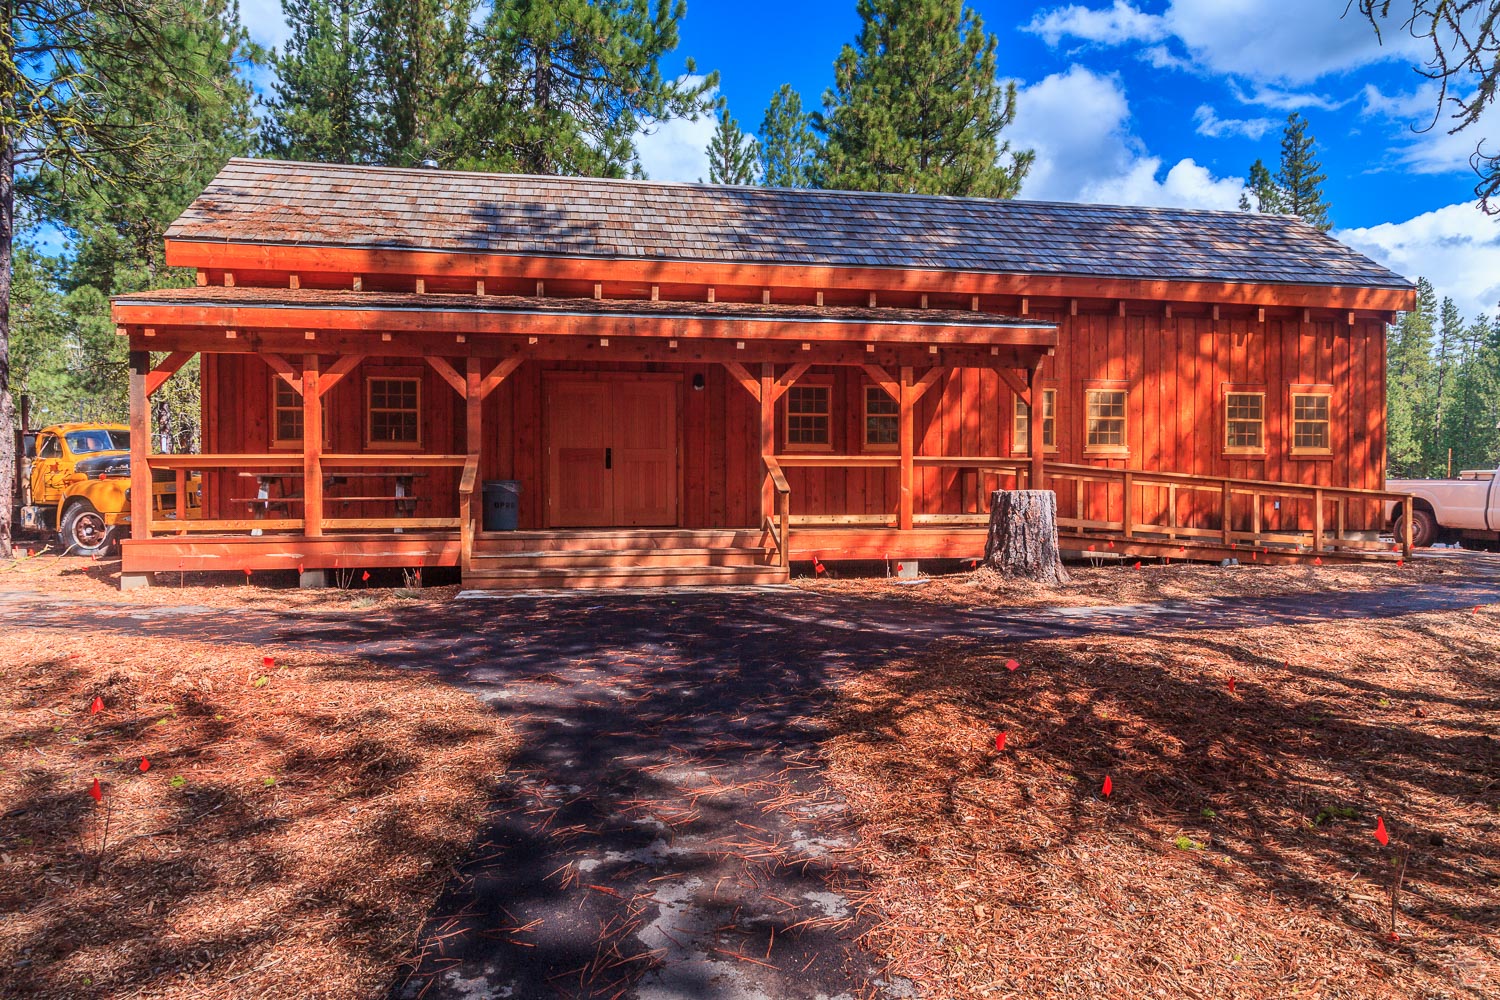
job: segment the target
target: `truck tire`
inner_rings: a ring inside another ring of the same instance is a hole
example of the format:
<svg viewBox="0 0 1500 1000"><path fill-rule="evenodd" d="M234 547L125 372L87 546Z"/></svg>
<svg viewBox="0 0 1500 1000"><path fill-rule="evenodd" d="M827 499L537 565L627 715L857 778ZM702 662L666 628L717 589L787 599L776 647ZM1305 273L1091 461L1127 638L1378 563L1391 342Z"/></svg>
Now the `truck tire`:
<svg viewBox="0 0 1500 1000"><path fill-rule="evenodd" d="M1413 509L1413 546L1419 548L1426 548L1431 546L1440 539L1441 529L1434 513L1430 510L1420 507ZM1400 524L1400 519L1398 515L1397 522L1397 539L1401 539Z"/></svg>
<svg viewBox="0 0 1500 1000"><path fill-rule="evenodd" d="M88 501L79 501L68 508L63 516L59 534L63 553L84 556L101 556L107 553L113 544L112 533L103 516Z"/></svg>

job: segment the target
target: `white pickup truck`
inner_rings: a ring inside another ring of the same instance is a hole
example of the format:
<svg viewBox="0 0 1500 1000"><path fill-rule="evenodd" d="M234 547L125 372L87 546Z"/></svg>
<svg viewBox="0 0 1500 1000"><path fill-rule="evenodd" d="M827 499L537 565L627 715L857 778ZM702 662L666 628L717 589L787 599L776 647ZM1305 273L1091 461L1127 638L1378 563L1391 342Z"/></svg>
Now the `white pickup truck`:
<svg viewBox="0 0 1500 1000"><path fill-rule="evenodd" d="M1480 543L1481 548L1500 541L1500 470L1471 470L1461 472L1456 479L1428 480L1388 480L1387 490L1413 494L1413 544L1418 547L1428 547L1439 541L1460 540ZM1390 505L1387 511L1388 519L1399 535L1400 506Z"/></svg>

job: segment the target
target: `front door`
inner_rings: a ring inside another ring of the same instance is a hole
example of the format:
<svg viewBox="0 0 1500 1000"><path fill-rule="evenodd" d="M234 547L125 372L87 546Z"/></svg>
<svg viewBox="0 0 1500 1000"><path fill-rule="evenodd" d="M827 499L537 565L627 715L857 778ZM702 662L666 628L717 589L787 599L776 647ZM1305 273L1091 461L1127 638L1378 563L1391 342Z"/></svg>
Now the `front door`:
<svg viewBox="0 0 1500 1000"><path fill-rule="evenodd" d="M550 527L671 526L678 523L679 476L678 469L678 400L680 383L675 378L649 375L558 375L547 380L546 400L549 465L548 502Z"/></svg>

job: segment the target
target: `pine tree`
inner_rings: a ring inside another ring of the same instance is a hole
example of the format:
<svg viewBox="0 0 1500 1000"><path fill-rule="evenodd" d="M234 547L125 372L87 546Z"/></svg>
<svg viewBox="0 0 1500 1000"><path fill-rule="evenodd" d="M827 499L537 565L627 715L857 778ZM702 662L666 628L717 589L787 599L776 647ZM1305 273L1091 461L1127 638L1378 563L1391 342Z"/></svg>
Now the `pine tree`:
<svg viewBox="0 0 1500 1000"><path fill-rule="evenodd" d="M282 0L282 8L291 33L284 52L272 54L271 64L276 73L267 107L264 147L269 154L286 159L355 164L379 162L379 134L372 48L374 41L370 12L363 0Z"/></svg>
<svg viewBox="0 0 1500 1000"><path fill-rule="evenodd" d="M1500 428L1496 428L1500 420L1500 323L1482 315L1465 330L1465 350L1453 376L1449 416L1441 442L1446 462L1446 449L1452 449L1454 471L1471 468L1494 468L1500 457Z"/></svg>
<svg viewBox="0 0 1500 1000"><path fill-rule="evenodd" d="M857 0L862 26L854 45L845 45L835 64L835 87L824 95L824 111L814 122L827 141L819 169L822 185L833 188L1009 198L1016 195L1035 155L1030 151L1013 151L1000 135L1016 116L1015 83L1001 84L996 77L997 38L984 32L980 18L960 0Z"/></svg>
<svg viewBox="0 0 1500 1000"><path fill-rule="evenodd" d="M730 113L725 99L721 96L717 102L718 124L708 146L709 168L709 182L716 184L749 185L755 182L757 156L756 139L744 133Z"/></svg>
<svg viewBox="0 0 1500 1000"><path fill-rule="evenodd" d="M1280 167L1275 177L1275 185L1279 193L1281 210L1287 214L1297 215L1324 233L1332 227L1328 206L1323 197L1322 185L1326 178L1316 157L1315 138L1306 132L1308 124L1305 118L1294 112L1289 114L1282 138Z"/></svg>
<svg viewBox="0 0 1500 1000"><path fill-rule="evenodd" d="M664 80L659 61L678 46L678 26L687 9L683 0L566 0L512 0L493 4L476 41L476 55L484 85L467 106L463 166L544 174L620 176L639 171L633 142L637 132L669 118L695 118L711 109L717 73L697 78L692 60L686 60L682 79Z"/></svg>
<svg viewBox="0 0 1500 1000"><path fill-rule="evenodd" d="M1464 318L1451 298L1444 297L1439 308L1433 363L1433 375L1419 405L1420 425L1423 435L1423 469L1425 475L1441 475L1447 466L1446 442L1451 430L1454 378L1458 356L1466 325Z"/></svg>
<svg viewBox="0 0 1500 1000"><path fill-rule="evenodd" d="M1387 340L1387 422L1388 468L1396 477L1412 477L1424 474L1424 444L1430 432L1425 425L1425 399L1433 378L1432 349L1438 305L1433 285L1424 278L1418 278L1417 309L1402 314L1390 330Z"/></svg>
<svg viewBox="0 0 1500 1000"><path fill-rule="evenodd" d="M413 166L429 158L444 164L467 159L471 153L462 107L480 88L480 72L474 61L469 38L476 0L374 0L370 16L375 114L378 120L379 161L396 166Z"/></svg>
<svg viewBox="0 0 1500 1000"><path fill-rule="evenodd" d="M771 100L761 124L759 135L759 155L762 183L768 186L790 188L814 187L814 173L819 151L810 116L803 112L800 94L784 83Z"/></svg>
<svg viewBox="0 0 1500 1000"><path fill-rule="evenodd" d="M1269 170L1259 158L1251 166L1246 183L1246 189L1241 195L1239 205L1240 211L1270 214L1281 214L1285 211L1280 192Z"/></svg>

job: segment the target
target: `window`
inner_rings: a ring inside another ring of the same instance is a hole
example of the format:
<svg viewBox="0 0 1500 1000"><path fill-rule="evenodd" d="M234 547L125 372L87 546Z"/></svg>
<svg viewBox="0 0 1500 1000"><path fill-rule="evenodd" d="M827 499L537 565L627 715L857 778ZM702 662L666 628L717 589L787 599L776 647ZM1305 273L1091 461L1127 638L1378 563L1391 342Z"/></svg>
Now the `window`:
<svg viewBox="0 0 1500 1000"><path fill-rule="evenodd" d="M1231 453L1262 453L1264 449L1264 392L1225 392L1225 451Z"/></svg>
<svg viewBox="0 0 1500 1000"><path fill-rule="evenodd" d="M868 449L893 449L899 447L899 402L879 386L864 386L864 446Z"/></svg>
<svg viewBox="0 0 1500 1000"><path fill-rule="evenodd" d="M794 385L786 393L786 445L790 448L827 448L831 445L830 428L830 409L831 387L827 385Z"/></svg>
<svg viewBox="0 0 1500 1000"><path fill-rule="evenodd" d="M300 444L303 436L303 402L301 396L281 377L273 374L273 429L272 440L273 446L295 444Z"/></svg>
<svg viewBox="0 0 1500 1000"><path fill-rule="evenodd" d="M1126 428L1126 411L1127 391L1123 389L1087 389L1086 394L1086 450L1123 452L1127 449Z"/></svg>
<svg viewBox="0 0 1500 1000"><path fill-rule="evenodd" d="M61 441L57 436L48 434L42 437L35 453L39 459L53 459L60 458L62 454Z"/></svg>
<svg viewBox="0 0 1500 1000"><path fill-rule="evenodd" d="M1292 454L1327 454L1331 452L1330 420L1330 408L1331 394L1326 392L1294 392L1292 392L1293 429Z"/></svg>
<svg viewBox="0 0 1500 1000"><path fill-rule="evenodd" d="M1014 398L1013 442L1012 451L1018 454L1029 454L1030 434L1030 409L1019 396ZM1057 447L1055 435L1057 390L1051 388L1043 389L1043 414L1042 435L1044 451L1056 451Z"/></svg>
<svg viewBox="0 0 1500 1000"><path fill-rule="evenodd" d="M420 379L413 377L407 378L373 377L367 380L368 405L367 406L367 447L393 449L419 446Z"/></svg>

